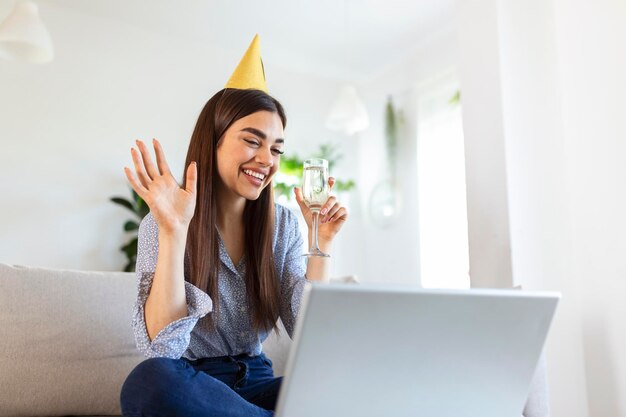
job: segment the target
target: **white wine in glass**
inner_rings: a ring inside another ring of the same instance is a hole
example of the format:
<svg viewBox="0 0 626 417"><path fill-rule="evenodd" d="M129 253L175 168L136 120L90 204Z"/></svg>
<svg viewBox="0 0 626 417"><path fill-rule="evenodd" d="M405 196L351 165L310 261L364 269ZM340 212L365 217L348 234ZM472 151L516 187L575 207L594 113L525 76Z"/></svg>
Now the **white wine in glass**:
<svg viewBox="0 0 626 417"><path fill-rule="evenodd" d="M328 182L328 161L323 159L306 159L304 163L303 183L302 187L303 197L305 203L312 213L312 218L313 224L311 248L304 256L323 257L329 257L331 256L321 251L318 246L318 227L319 213L322 207L329 197L330 188Z"/></svg>

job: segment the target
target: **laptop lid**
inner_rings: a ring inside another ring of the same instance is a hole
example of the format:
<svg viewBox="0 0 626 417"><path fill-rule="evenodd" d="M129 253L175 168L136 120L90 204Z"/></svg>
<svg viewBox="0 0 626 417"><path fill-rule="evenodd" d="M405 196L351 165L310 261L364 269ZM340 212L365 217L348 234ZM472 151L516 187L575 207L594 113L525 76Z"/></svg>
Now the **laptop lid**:
<svg viewBox="0 0 626 417"><path fill-rule="evenodd" d="M433 290L375 285L324 285L312 284L305 289L300 313L276 410L276 417L342 417L349 416L372 417L390 416L399 417L519 417L522 412L532 379L559 297L558 293L543 293L509 290Z"/></svg>

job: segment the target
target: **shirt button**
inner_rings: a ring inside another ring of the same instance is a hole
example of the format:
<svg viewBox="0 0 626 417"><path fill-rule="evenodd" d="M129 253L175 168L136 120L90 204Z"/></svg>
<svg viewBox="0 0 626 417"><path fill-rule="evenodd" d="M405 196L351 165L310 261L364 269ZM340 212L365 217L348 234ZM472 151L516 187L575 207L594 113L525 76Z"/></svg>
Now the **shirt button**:
<svg viewBox="0 0 626 417"><path fill-rule="evenodd" d="M247 335L246 334L245 332L240 332L239 334L240 338L244 339L243 338Z"/></svg>
<svg viewBox="0 0 626 417"><path fill-rule="evenodd" d="M246 311L246 308L242 306L242 307L239 308L240 312L242 312L242 313Z"/></svg>

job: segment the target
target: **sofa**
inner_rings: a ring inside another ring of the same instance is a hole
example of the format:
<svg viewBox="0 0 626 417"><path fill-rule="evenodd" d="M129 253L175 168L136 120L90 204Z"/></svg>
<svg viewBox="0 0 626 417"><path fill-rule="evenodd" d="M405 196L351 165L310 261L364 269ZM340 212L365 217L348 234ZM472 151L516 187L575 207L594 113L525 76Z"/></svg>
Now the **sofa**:
<svg viewBox="0 0 626 417"><path fill-rule="evenodd" d="M0 359L0 416L120 416L119 393L125 378L136 365L145 359L136 348L131 324L132 310L136 295L136 279L134 273L67 270L4 264L0 263ZM279 337L273 332L263 345L263 350L273 362L275 374L282 375L291 341L283 327ZM542 364L538 369L524 417L547 417L547 401L544 372Z"/></svg>

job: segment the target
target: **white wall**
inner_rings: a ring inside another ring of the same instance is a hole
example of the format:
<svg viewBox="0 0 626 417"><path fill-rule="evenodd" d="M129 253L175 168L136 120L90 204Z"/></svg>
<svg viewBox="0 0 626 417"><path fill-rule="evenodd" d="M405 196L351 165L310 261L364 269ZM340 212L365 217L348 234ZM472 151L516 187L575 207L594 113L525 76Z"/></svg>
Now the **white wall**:
<svg viewBox="0 0 626 417"><path fill-rule="evenodd" d="M131 213L107 200L113 195L129 196L123 166L132 166L129 150L135 139L160 138L172 167L179 179L190 135L202 106L226 81L244 50L224 51L214 46L143 30L115 20L87 15L48 2L40 4L40 11L55 41L56 57L52 63L40 66L0 61L0 172L3 215L0 219L0 262L75 269L118 270L125 264L125 256L117 249L128 240L121 226ZM449 27L445 29L420 43L405 61L389 63L387 69L370 79L361 80L360 89L371 116L371 129L355 138L328 131L323 124L341 80L299 74L265 61L270 91L285 105L288 115L287 150L303 157L317 150L320 143L334 142L344 156L333 175L357 181L357 190L340 196L350 208L351 217L334 246L333 275L357 274L364 282L384 281L402 283L419 283L416 170L415 85L436 72L454 65L456 39ZM368 213L369 195L384 166L384 106L389 93L407 116L406 133L400 144L400 168L404 209L394 226L384 229L373 224ZM2 4L0 18L9 13L11 4Z"/></svg>
<svg viewBox="0 0 626 417"><path fill-rule="evenodd" d="M471 286L476 287L512 287L511 250L507 193L505 152L503 138L504 125L501 92L497 28L498 19L495 1L458 1L459 54L466 165L468 228Z"/></svg>
<svg viewBox="0 0 626 417"><path fill-rule="evenodd" d="M366 281L383 281L389 283L420 285L419 244L419 226L417 174L417 151L418 147L417 122L418 86L427 79L455 68L457 63L457 49L456 32L452 26L447 26L434 33L428 38L416 44L415 48L405 60L388 64L388 68L375 76L359 83L359 90L368 110L371 124L368 130L358 135L360 168L358 198L361 206L359 229L353 236L358 236L351 250L356 260L368 259L373 261L354 263L355 272ZM386 161L384 126L385 105L390 94L393 98L394 106L403 113L405 121L398 138L398 154L396 171L402 211L386 226L381 226L372 219L368 209L372 192L379 183L391 176Z"/></svg>
<svg viewBox="0 0 626 417"><path fill-rule="evenodd" d="M561 117L561 98L558 82L554 14L550 3L542 0L524 2L504 1L499 2L499 43L505 142L510 216L513 275L514 283L530 290L559 290L562 295L546 348L553 416L585 416L587 411L586 386L581 326L580 286L567 259L571 256L571 218L568 200L568 178L566 166L566 152Z"/></svg>
<svg viewBox="0 0 626 417"><path fill-rule="evenodd" d="M580 281L583 321L582 326L589 411L591 417L626 417L626 325L624 320L626 309L623 298L626 293L626 189L625 185L626 175L626 108L624 101L626 94L626 55L623 48L626 35L626 2L617 0L602 0L591 2L580 0L554 0L556 23L556 40L562 98L563 128L567 152L567 171L569 178L569 202L572 218L573 253L570 259L573 271L572 279Z"/></svg>
<svg viewBox="0 0 626 417"><path fill-rule="evenodd" d="M621 45L626 37L626 6L623 2L547 1L476 0L471 2L459 2L462 88L466 128L466 145L478 153L482 142L491 141L504 149L504 154L493 155L499 162L489 161L494 174L504 176L506 188L493 188L489 179L468 190L482 202L484 193L498 194L487 199L506 198L507 210L500 210L491 225L501 237L510 232L510 257L512 276L499 284L522 284L525 288L559 290L563 295L546 347L552 417L617 417L626 415L626 405L620 394L626 392L626 362L620 355L626 343L626 327L620 319L626 312L621 301L626 285L624 280L626 241L622 236L625 226L626 193L623 186L626 170L626 130L623 125L626 63ZM468 176L481 174L485 168L470 164L484 159L469 149ZM476 262L491 262L494 271L498 264L487 255L470 251ZM480 226L485 219L469 211L469 222ZM484 237L482 244L497 246L499 241L491 234ZM475 136L481 132L490 132L484 137Z"/></svg>
<svg viewBox="0 0 626 417"><path fill-rule="evenodd" d="M125 264L125 256L117 249L129 239L122 230L123 221L131 217L131 213L107 200L114 195L131 196L122 166L132 167L130 148L138 137L149 142L155 136L162 142L172 168L179 180L189 140L198 115L207 100L224 85L248 45L237 51L223 51L212 46L141 30L121 22L79 13L48 2L42 2L39 9L54 39L57 56L52 63L39 66L0 60L0 189L2 212L0 219L0 262L51 267L99 270L120 270ZM316 150L320 142L337 140L339 136L324 129L324 118L337 90L338 81L294 73L266 62L269 89L286 107L288 118L286 150L304 156ZM336 270L349 271L354 260L336 256ZM0 4L0 20L11 11L12 2ZM349 233L338 236L337 251L349 243ZM344 169L348 172L355 161L347 156Z"/></svg>
<svg viewBox="0 0 626 417"><path fill-rule="evenodd" d="M108 201L111 196L130 196L122 166L133 167L129 151L137 137L147 141L156 136L163 144L171 166L179 179L191 132L205 101L225 83L247 45L236 51L223 50L213 45L141 29L113 19L84 14L50 2L40 4L40 12L54 39L56 54L54 62L42 66L0 61L0 191L3 215L0 219L0 262L51 267L93 270L119 270L127 263L119 248L130 239L121 226L132 214ZM327 130L323 124L341 81L297 72L265 62L270 91L285 105L288 114L287 151L303 157L315 152L321 142L338 143L343 157L333 175L357 181L357 190L339 196L350 208L351 217L336 241L333 254L333 275L356 274L365 282L419 283L416 169L416 110L415 87L420 81L455 65L456 43L454 32L448 27L415 45L405 60L389 63L387 69L369 79L360 79L359 88L370 113L371 129L354 138ZM408 118L399 149L403 212L390 228L374 226L368 214L369 197L378 177L384 172L384 104L389 93ZM12 3L0 3L0 19L10 12ZM251 34L262 29L250 28ZM262 43L262 49L273 47Z"/></svg>

